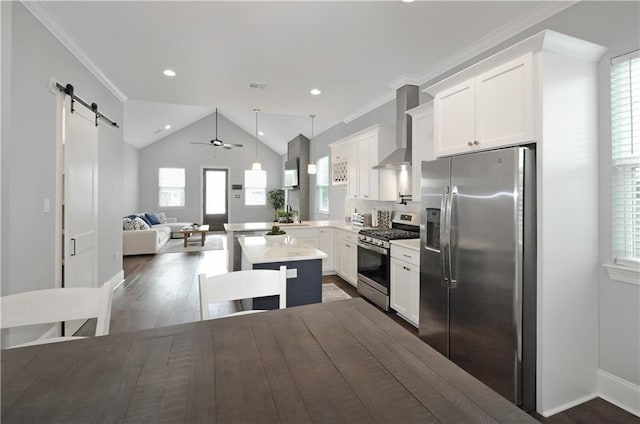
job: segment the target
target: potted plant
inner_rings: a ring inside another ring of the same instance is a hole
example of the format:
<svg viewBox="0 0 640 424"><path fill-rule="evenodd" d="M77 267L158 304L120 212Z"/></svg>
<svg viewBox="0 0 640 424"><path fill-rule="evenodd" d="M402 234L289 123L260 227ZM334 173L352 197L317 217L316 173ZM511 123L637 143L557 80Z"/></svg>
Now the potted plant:
<svg viewBox="0 0 640 424"><path fill-rule="evenodd" d="M278 223L279 214L278 216L279 209L283 208L285 203L285 193L283 189L275 189L270 191L269 192L269 200L271 205L275 210L275 217L274 221Z"/></svg>
<svg viewBox="0 0 640 424"><path fill-rule="evenodd" d="M272 244L277 244L282 242L286 236L286 232L280 229L280 227L276 225L274 225L271 230L264 235L265 240L269 243Z"/></svg>

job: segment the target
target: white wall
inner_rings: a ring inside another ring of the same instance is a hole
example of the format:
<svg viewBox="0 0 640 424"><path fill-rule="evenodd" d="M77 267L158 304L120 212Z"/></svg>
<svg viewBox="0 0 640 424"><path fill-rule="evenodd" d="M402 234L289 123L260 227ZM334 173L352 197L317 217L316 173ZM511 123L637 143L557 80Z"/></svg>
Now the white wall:
<svg viewBox="0 0 640 424"><path fill-rule="evenodd" d="M139 149L125 142L123 144L123 201L121 214L124 216L138 212L139 188Z"/></svg>
<svg viewBox="0 0 640 424"><path fill-rule="evenodd" d="M2 60L3 70L8 62L11 80L7 82L3 71L2 89L3 114L2 143L2 295L36 289L50 288L54 286L55 269L60 266L55 257L55 246L61 242L54 237L56 226L53 210L47 214L43 210L44 199L51 199L52 208L56 203L56 96L48 90L49 77L55 77L61 84L72 83L78 95L90 102L95 102L107 117L122 123L123 105L49 32L19 2L2 2L4 20L10 13L11 25L7 32L3 21ZM99 129L98 270L98 282L105 282L122 271L121 245L122 181L122 130L101 125ZM25 233L24 228L28 224L29 232ZM9 48L5 48L5 42L10 42Z"/></svg>
<svg viewBox="0 0 640 424"><path fill-rule="evenodd" d="M185 208L161 209L169 216L176 216L179 221L202 222L202 211L201 206L202 198L201 176L203 167L212 167L229 168L229 184L244 184L244 171L250 167L255 158L255 137L249 134L219 113L218 120L218 137L226 142L244 144L241 148L235 147L230 150L190 144L189 141L206 142L215 136L215 121L212 114L140 150L139 157L139 211L159 211L158 202L158 167L174 167L186 169L186 204ZM274 211L268 203L266 207L244 207L244 190L230 190L229 211L229 221L235 223L242 222L273 221ZM283 169L281 156L260 142L258 149L258 157L267 173L267 189L281 188Z"/></svg>

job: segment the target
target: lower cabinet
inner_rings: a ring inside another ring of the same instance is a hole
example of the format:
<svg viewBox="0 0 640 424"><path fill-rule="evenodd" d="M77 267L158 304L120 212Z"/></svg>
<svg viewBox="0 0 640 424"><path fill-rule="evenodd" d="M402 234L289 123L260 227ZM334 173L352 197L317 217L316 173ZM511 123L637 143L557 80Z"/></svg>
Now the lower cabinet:
<svg viewBox="0 0 640 424"><path fill-rule="evenodd" d="M393 256L396 251L392 246L392 251L390 277L390 305L397 313L400 316L416 327L419 325L419 290L420 280L419 265L412 261L411 263ZM417 258L418 253L414 251L413 255ZM397 256L403 257L402 254Z"/></svg>
<svg viewBox="0 0 640 424"><path fill-rule="evenodd" d="M324 252L328 255L328 258L323 259L323 264L322 268L324 274L334 270L334 259L335 255L334 248L334 229L329 227L325 228L319 228L319 242L318 249Z"/></svg>
<svg viewBox="0 0 640 424"><path fill-rule="evenodd" d="M355 287L357 284L357 246L356 241L357 235L351 232L335 229L334 238L335 242L334 257L334 267L337 274Z"/></svg>

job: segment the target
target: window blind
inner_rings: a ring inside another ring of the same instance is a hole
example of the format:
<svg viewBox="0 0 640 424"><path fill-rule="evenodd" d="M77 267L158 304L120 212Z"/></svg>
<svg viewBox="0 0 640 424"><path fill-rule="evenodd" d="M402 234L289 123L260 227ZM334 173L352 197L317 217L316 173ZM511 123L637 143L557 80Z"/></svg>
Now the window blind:
<svg viewBox="0 0 640 424"><path fill-rule="evenodd" d="M320 212L329 213L329 159L327 155L323 157L318 159L317 162L316 188L317 198L317 210Z"/></svg>
<svg viewBox="0 0 640 424"><path fill-rule="evenodd" d="M640 50L611 60L611 116L612 138L613 199L613 244L614 254L617 262L632 261L640 261Z"/></svg>

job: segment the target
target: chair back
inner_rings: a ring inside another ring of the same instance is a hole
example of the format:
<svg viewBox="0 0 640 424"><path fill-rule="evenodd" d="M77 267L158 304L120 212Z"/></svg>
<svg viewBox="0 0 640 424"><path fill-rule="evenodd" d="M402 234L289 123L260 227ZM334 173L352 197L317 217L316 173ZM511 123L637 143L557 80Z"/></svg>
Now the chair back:
<svg viewBox="0 0 640 424"><path fill-rule="evenodd" d="M209 304L274 295L279 295L279 309L286 308L286 266L281 266L279 270L249 270L232 272L208 277L204 274L199 275L200 302L201 320L209 319Z"/></svg>
<svg viewBox="0 0 640 424"><path fill-rule="evenodd" d="M97 318L96 336L107 335L109 331L112 297L112 288L110 283L105 283L101 288L60 288L31 291L4 296L0 298L0 329L83 319Z"/></svg>

